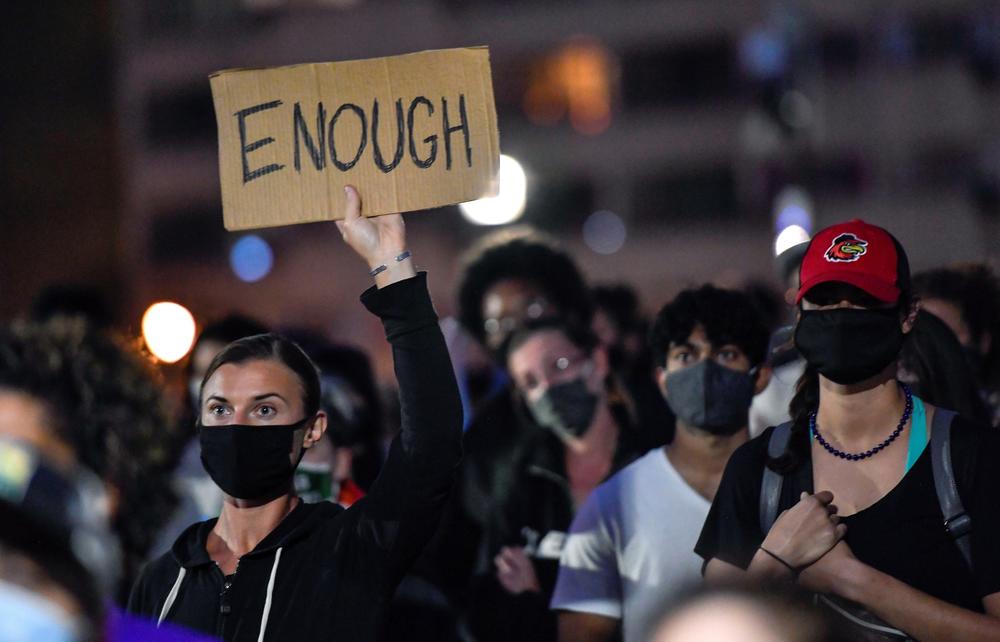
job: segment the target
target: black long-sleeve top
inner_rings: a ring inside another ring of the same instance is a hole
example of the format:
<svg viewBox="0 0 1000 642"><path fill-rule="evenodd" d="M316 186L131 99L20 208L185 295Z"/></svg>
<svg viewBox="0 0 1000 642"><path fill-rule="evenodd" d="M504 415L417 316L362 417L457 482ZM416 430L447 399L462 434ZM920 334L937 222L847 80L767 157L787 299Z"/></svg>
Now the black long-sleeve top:
<svg viewBox="0 0 1000 642"><path fill-rule="evenodd" d="M229 640L321 640L360 641L377 640L394 589L435 530L461 458L462 410L452 367L426 286L424 273L379 289L371 288L360 297L367 308L381 318L392 350L401 403L401 433L392 444L386 464L368 495L346 510L332 503L300 504L252 551L240 558L236 573L227 578L209 557L204 544L217 519L192 525L178 539L170 551L147 565L132 591L127 610L157 620L167 621Z"/></svg>

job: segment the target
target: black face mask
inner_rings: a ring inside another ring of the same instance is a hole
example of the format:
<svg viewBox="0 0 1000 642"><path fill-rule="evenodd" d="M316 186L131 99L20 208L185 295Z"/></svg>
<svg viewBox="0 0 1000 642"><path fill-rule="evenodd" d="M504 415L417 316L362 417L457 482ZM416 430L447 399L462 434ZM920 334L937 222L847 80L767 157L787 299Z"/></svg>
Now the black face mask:
<svg viewBox="0 0 1000 642"><path fill-rule="evenodd" d="M754 378L752 374L733 370L710 360L704 360L696 364L668 374L666 378L666 400L674 414L688 425L719 436L734 434L747 425L749 409L754 393Z"/></svg>
<svg viewBox="0 0 1000 642"><path fill-rule="evenodd" d="M817 369L820 374L833 382L844 385L858 383L878 374L898 358L904 340L898 308L882 309L841 309L802 311L795 333L795 345L809 365Z"/></svg>
<svg viewBox="0 0 1000 642"><path fill-rule="evenodd" d="M313 418L309 417L293 424L268 426L234 425L199 427L202 463L211 478L226 494L239 499L260 499L280 492L289 486L298 461L294 463L289 459L293 449L293 438L295 431L306 426Z"/></svg>
<svg viewBox="0 0 1000 642"><path fill-rule="evenodd" d="M598 396L588 390L583 377L549 387L542 396L533 402L528 402L527 405L533 417L538 424L552 430L558 434L566 434L576 437L582 436L589 428L595 413L598 400Z"/></svg>

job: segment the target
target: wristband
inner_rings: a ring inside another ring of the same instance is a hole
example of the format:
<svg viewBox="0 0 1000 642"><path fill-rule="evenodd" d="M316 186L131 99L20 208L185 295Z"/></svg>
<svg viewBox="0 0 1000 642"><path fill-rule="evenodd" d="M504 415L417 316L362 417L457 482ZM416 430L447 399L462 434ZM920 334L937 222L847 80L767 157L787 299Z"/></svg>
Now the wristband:
<svg viewBox="0 0 1000 642"><path fill-rule="evenodd" d="M374 277L390 268L386 264L382 264L377 266L369 272L370 276ZM411 256L411 252L408 250L406 250L401 253L395 257L395 262L401 262Z"/></svg>
<svg viewBox="0 0 1000 642"><path fill-rule="evenodd" d="M794 576L798 576L799 570L794 567L777 555L760 545L759 549L780 563L784 566L791 571Z"/></svg>

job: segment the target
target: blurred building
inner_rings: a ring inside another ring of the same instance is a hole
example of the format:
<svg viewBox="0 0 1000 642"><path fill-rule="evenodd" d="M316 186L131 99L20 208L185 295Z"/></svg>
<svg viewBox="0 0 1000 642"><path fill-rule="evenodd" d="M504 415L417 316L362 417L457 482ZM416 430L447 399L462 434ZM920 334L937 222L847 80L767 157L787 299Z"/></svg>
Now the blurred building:
<svg viewBox="0 0 1000 642"><path fill-rule="evenodd" d="M593 277L634 282L652 308L689 283L711 279L734 285L752 277L772 277L776 197L790 184L804 188L814 227L856 215L890 227L910 250L915 269L960 258L1000 258L1000 83L1000 14L995 3L979 1L797 2L698 0L624 0L620 2L528 0L118 0L113 3L116 60L113 86L122 187L120 230L133 318L153 299L180 299L200 316L252 308L269 321L302 321L366 343L379 333L353 300L368 280L329 228L317 224L261 232L273 253L272 271L254 284L242 282L229 267L230 249L239 237L222 230L213 106L207 76L216 69L375 57L425 49L487 44L491 53L503 153L516 157L528 172L527 206L522 220L564 237ZM436 300L441 311L450 311L456 254L489 229L470 224L453 209L408 217L417 263L433 271Z"/></svg>

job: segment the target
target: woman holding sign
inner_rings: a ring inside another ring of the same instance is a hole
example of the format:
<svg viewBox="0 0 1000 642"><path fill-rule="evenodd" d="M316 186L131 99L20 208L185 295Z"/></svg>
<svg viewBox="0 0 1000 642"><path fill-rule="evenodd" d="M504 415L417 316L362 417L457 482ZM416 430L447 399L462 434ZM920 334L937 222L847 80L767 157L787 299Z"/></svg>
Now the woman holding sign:
<svg viewBox="0 0 1000 642"><path fill-rule="evenodd" d="M346 510L332 503L305 504L295 495L291 476L303 452L321 440L328 418L319 408L319 383L316 368L295 344L277 335L260 335L235 341L218 354L201 382L199 431L204 466L227 497L220 517L188 527L168 553L148 565L131 593L129 611L231 640L375 640L394 588L435 529L461 456L461 406L452 368L422 274L417 274L405 246L404 224L399 214L370 219L360 216L360 197L348 187L345 219L337 223L344 239L369 265L376 284L361 296L366 307L382 319L393 353L402 410L402 429L370 494Z"/></svg>

